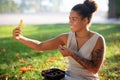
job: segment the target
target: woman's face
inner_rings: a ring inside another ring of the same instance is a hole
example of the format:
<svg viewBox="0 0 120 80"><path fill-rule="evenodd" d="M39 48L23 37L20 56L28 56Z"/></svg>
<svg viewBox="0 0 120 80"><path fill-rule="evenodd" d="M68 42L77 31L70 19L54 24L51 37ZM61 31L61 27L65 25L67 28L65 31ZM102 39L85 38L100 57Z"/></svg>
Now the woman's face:
<svg viewBox="0 0 120 80"><path fill-rule="evenodd" d="M82 30L85 29L85 24L84 19L81 19L83 18L76 13L78 12L72 11L70 13L69 20L69 24L72 32L77 32Z"/></svg>

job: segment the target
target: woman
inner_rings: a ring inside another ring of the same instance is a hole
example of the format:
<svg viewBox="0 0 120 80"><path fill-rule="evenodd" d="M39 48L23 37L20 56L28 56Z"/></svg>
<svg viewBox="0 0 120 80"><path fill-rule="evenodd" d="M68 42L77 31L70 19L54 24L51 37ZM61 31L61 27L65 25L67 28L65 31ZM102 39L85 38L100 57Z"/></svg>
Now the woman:
<svg viewBox="0 0 120 80"><path fill-rule="evenodd" d="M18 28L14 29L13 33L13 37L20 42L27 46L36 50L40 50L41 51L57 49L58 48L61 53L64 57L68 57L69 62L69 66L66 72L65 78L62 80L98 80L98 72L103 61L105 50L105 44L104 39L101 35L96 32L90 31L89 28L90 24L89 26L92 16L92 14L97 10L97 6L95 2L95 1L90 0L86 0L83 4L78 4L74 6L71 10L69 18L69 22L71 31L70 33L62 34L52 39L42 42L36 40L30 39L27 38L21 35L21 30ZM63 46L65 46L66 44L67 48Z"/></svg>

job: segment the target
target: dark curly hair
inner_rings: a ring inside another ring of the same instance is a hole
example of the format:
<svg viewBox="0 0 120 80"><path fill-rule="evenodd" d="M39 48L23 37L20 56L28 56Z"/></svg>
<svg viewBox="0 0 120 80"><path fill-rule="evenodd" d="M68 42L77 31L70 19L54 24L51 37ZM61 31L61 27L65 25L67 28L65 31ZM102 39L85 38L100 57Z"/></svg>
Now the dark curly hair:
<svg viewBox="0 0 120 80"><path fill-rule="evenodd" d="M96 5L95 1L91 0L85 0L83 4L78 4L74 6L71 10L75 11L79 14L78 15L82 16L82 20L83 19L87 17L89 21L88 24L91 20L92 15L97 9L97 3Z"/></svg>

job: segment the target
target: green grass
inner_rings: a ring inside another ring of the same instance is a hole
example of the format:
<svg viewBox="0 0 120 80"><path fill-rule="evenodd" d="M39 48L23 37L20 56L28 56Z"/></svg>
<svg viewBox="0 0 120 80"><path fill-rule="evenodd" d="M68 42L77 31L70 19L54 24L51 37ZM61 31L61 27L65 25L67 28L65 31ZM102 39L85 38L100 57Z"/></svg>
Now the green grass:
<svg viewBox="0 0 120 80"><path fill-rule="evenodd" d="M52 67L56 67L64 70L67 65L67 59L63 57L62 56L57 50L41 52L37 51L35 51L21 44L12 38L12 30L16 27L14 26L8 26L10 27L4 26L0 26L0 80L6 80L4 79L13 80L17 80L21 78L24 80L40 80L42 79L41 75L41 71L45 69L48 69ZM107 51L105 55L106 59L103 66L101 68L99 74L100 79L103 80L119 80L120 78L120 60L120 25L116 24L95 24L91 26L90 29L96 31L101 34L105 37L107 47ZM47 25L43 25L25 26L23 28L23 35L30 38L35 39L42 41L52 38L62 33L65 33L70 31L69 29L69 25L65 24L48 24L50 25L45 24ZM20 69L24 67L30 67L30 69L31 70L20 73Z"/></svg>

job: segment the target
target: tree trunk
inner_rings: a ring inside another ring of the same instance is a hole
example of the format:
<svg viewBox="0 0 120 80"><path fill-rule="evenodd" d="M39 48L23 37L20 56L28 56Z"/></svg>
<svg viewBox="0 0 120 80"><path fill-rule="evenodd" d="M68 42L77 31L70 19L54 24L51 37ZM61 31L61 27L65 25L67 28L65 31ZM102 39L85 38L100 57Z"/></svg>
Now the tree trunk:
<svg viewBox="0 0 120 80"><path fill-rule="evenodd" d="M120 18L120 9L119 11L120 6L119 3L120 5L120 0L109 0L109 5L108 18Z"/></svg>

